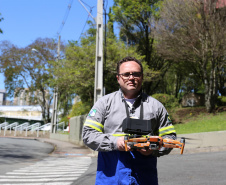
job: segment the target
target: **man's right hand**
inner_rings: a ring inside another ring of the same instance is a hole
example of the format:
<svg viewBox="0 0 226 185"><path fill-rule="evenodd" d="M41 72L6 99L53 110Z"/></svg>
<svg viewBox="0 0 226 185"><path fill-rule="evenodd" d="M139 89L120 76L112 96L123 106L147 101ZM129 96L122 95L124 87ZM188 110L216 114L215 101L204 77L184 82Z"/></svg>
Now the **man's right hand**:
<svg viewBox="0 0 226 185"><path fill-rule="evenodd" d="M122 137L118 137L117 142L117 149L120 151L125 151L125 147L124 138L122 135ZM129 152L131 149L128 145L127 147Z"/></svg>

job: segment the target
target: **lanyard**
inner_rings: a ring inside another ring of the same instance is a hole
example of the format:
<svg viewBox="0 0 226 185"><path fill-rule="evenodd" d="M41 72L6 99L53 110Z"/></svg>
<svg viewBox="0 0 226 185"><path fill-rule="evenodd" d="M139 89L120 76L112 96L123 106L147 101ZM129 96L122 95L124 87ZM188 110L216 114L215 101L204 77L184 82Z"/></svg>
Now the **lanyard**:
<svg viewBox="0 0 226 185"><path fill-rule="evenodd" d="M130 119L128 106L125 100L124 98L124 100L126 111L127 117L123 120L122 125L122 132L127 133L125 134L130 134L145 135L154 135L153 132L157 124L155 119L143 120L143 99L141 96L140 114L140 119L133 119L131 117ZM139 100L138 99L133 103L138 103Z"/></svg>

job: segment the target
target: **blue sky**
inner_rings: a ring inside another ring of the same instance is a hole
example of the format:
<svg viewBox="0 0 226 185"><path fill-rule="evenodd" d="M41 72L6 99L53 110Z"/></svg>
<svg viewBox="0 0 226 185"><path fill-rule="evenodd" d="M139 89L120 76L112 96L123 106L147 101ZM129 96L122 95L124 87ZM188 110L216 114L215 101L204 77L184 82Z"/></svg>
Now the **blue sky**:
<svg viewBox="0 0 226 185"><path fill-rule="evenodd" d="M25 47L40 37L43 38L47 37L52 38L58 38L56 33L60 31L61 39L63 41L74 40L78 40L82 32L84 32L88 29L88 25L86 23L87 19L91 20L92 19L88 14L86 10L90 11L92 7L92 16L96 18L97 12L97 0L81 0L86 8L85 8L80 4L79 0L0 0L0 10L1 16L5 19L0 23L0 27L3 31L3 34L0 34L0 42L4 40L8 40L13 44L19 47ZM0 89L4 89L4 76L0 72ZM109 7L113 5L113 0L105 0L107 6L106 10L108 13ZM68 15L65 23L62 28L62 22L68 12ZM70 10L68 8L68 4L72 4Z"/></svg>

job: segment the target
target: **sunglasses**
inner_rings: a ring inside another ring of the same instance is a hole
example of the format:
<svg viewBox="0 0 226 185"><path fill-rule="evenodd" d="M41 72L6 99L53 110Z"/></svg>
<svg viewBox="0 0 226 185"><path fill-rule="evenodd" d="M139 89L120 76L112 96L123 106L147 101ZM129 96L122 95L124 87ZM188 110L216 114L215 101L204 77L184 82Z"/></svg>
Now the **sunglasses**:
<svg viewBox="0 0 226 185"><path fill-rule="evenodd" d="M141 72L133 72L129 73L131 72L127 72L125 73L117 74L120 76L124 79L129 79L131 75L135 78L139 78L143 75L142 74Z"/></svg>

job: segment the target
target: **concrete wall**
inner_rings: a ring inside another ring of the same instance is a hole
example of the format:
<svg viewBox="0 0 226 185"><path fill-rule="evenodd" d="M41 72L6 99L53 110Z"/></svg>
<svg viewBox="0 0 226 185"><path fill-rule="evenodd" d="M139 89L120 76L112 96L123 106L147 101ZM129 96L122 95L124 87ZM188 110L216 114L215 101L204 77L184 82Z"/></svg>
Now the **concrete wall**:
<svg viewBox="0 0 226 185"><path fill-rule="evenodd" d="M83 125L87 116L88 115L80 115L82 116L72 117L70 120L70 132L69 137L70 135L69 139L71 143L72 142L76 144L78 144L82 146L84 145L82 139L82 131Z"/></svg>
<svg viewBox="0 0 226 185"><path fill-rule="evenodd" d="M64 141L70 142L81 146L84 146L84 144L82 140L82 131L83 125L87 116L88 115L83 115L79 116L70 118L70 130L69 135L61 134L50 134L50 138L53 139Z"/></svg>
<svg viewBox="0 0 226 185"><path fill-rule="evenodd" d="M49 136L51 139L63 141L68 142L70 142L69 135L63 134L59 134L55 133L57 134L50 133L50 136Z"/></svg>

